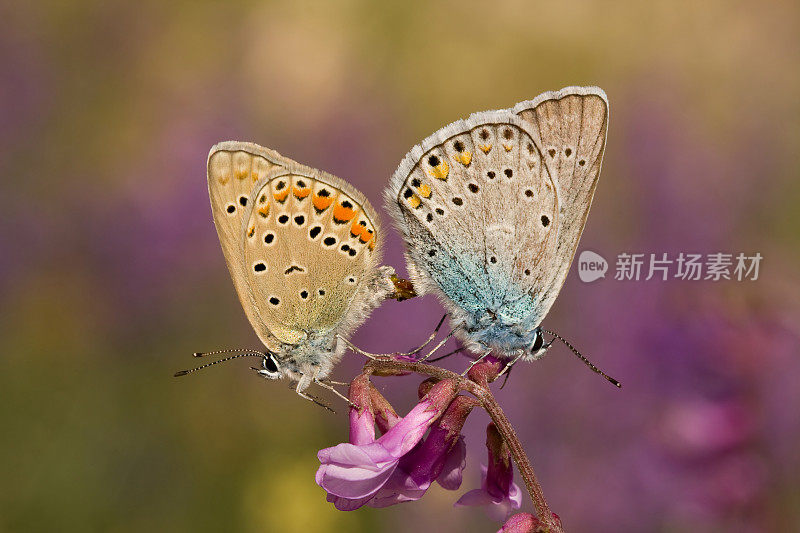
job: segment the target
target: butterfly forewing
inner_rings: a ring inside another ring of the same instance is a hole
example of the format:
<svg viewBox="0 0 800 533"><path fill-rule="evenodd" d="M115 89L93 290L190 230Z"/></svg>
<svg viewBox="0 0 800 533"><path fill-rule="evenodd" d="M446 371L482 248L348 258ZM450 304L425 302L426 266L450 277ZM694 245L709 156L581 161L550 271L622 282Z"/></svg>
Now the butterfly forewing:
<svg viewBox="0 0 800 533"><path fill-rule="evenodd" d="M552 304L565 280L588 215L601 167L608 125L608 102L605 93L597 87L570 87L541 95L534 100L518 104L512 109L530 125L534 133L540 137L545 161L558 182L560 213L556 258L541 285L532 287L542 294L543 306L541 314L545 314Z"/></svg>
<svg viewBox="0 0 800 533"><path fill-rule="evenodd" d="M379 259L377 218L372 208L360 193L337 178L301 165L293 165L286 169L277 170L257 184L253 194L255 201L242 228L245 278L253 296L253 303L261 319L272 334L284 343L297 344L309 333L333 329L341 322L362 280L373 273Z"/></svg>
<svg viewBox="0 0 800 533"><path fill-rule="evenodd" d="M251 143L228 141L215 145L210 151L207 164L207 173L209 193L213 216L226 262L241 302L248 318L254 326L262 339L266 342L265 333L259 323L257 312L252 304L242 269L241 250L241 235L243 220L252 203L251 193L256 183L274 169L297 163L273 151Z"/></svg>

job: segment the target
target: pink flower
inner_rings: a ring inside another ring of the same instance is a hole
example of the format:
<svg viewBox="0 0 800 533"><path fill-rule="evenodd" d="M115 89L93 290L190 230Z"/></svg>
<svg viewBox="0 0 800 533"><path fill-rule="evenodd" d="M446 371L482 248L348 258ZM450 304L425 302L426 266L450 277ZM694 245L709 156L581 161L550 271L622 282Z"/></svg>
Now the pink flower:
<svg viewBox="0 0 800 533"><path fill-rule="evenodd" d="M386 433L376 440L369 440L374 434L375 417L372 402L367 406L363 405L369 395L363 394L362 384L356 384L357 377L351 389L352 402L357 406L351 410L351 442L320 450L318 455L321 465L316 474L316 482L328 492L328 501L332 501L339 510L356 509L371 500L388 482L397 468L401 458L417 446L429 428L440 416L451 402L457 391L455 384L447 380L437 383L419 404L412 409L406 416L395 423Z"/></svg>
<svg viewBox="0 0 800 533"><path fill-rule="evenodd" d="M454 490L460 488L466 457L466 446L460 433L467 416L479 402L466 396L457 396L451 403L445 412L432 427L428 436L400 460L397 467L387 482L368 504L373 507L384 507L395 504L420 499L435 480L445 489Z"/></svg>
<svg viewBox="0 0 800 533"><path fill-rule="evenodd" d="M482 465L482 480L480 489L475 489L466 493L456 502L455 506L485 506L487 514L494 519L499 521L504 520L513 509L519 509L521 505L521 490L513 481L513 467L510 452L494 424L490 423L487 428L488 468Z"/></svg>

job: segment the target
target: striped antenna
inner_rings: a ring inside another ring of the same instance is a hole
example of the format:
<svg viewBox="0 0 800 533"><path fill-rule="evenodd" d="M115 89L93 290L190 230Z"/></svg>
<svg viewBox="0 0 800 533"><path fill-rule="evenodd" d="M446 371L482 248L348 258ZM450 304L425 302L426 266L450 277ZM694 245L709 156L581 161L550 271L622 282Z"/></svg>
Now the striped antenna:
<svg viewBox="0 0 800 533"><path fill-rule="evenodd" d="M220 350L205 352L194 352L193 355L195 357L203 357L207 356L238 352L257 353L261 353L257 350L251 349L223 349L225 350Z"/></svg>
<svg viewBox="0 0 800 533"><path fill-rule="evenodd" d="M199 370L224 362L243 357L257 357L262 358L266 356L262 353L258 352L249 352L247 353L239 354L214 361L198 367L190 369L179 371L174 374L174 377L180 377Z"/></svg>
<svg viewBox="0 0 800 533"><path fill-rule="evenodd" d="M541 328L546 333L552 335L563 343L578 357L586 364L588 365L591 370L607 379L607 380L618 388L623 388L620 382L606 374L598 368L584 356L565 339L557 333Z"/></svg>

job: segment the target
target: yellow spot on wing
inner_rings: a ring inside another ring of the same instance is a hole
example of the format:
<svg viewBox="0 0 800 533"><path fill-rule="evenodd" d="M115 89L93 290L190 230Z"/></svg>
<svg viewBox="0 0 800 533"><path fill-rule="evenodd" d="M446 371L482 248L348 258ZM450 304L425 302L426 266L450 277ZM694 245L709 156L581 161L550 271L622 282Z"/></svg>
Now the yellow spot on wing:
<svg viewBox="0 0 800 533"><path fill-rule="evenodd" d="M503 146L506 152L510 152L512 150L513 146L513 145L503 143Z"/></svg>
<svg viewBox="0 0 800 533"><path fill-rule="evenodd" d="M446 180L448 176L449 172L449 166L447 162L442 160L437 166L433 167L428 172L434 177L441 180Z"/></svg>
<svg viewBox="0 0 800 533"><path fill-rule="evenodd" d="M237 169L235 174L237 179L241 180L246 178L248 176L249 172L250 171L239 169Z"/></svg>
<svg viewBox="0 0 800 533"><path fill-rule="evenodd" d="M229 181L230 177L230 175L226 173L220 176L219 176L218 180L220 184L224 185Z"/></svg>
<svg viewBox="0 0 800 533"><path fill-rule="evenodd" d="M289 188L287 188L280 192L275 192L273 195L275 200L279 202L284 202L287 197L289 193Z"/></svg>
<svg viewBox="0 0 800 533"><path fill-rule="evenodd" d="M333 201L333 197L324 197L315 195L312 199L313 204L316 210L322 211L326 209L330 206Z"/></svg>
<svg viewBox="0 0 800 533"><path fill-rule="evenodd" d="M456 161L457 161L463 165L468 167L470 165L472 158L472 152L468 151L464 151L455 157Z"/></svg>
<svg viewBox="0 0 800 533"><path fill-rule="evenodd" d="M254 182L258 181L259 177L258 173L256 172L252 172L251 175L253 182Z"/></svg>
<svg viewBox="0 0 800 533"><path fill-rule="evenodd" d="M482 144L478 147L487 155L492 148L492 144Z"/></svg>
<svg viewBox="0 0 800 533"><path fill-rule="evenodd" d="M413 208L418 208L421 204L421 199L415 194L412 195L412 196L408 198L408 204Z"/></svg>
<svg viewBox="0 0 800 533"><path fill-rule="evenodd" d="M417 189L417 190L422 197L427 198L425 199L430 198L431 194L431 190L430 186L426 184L421 184Z"/></svg>

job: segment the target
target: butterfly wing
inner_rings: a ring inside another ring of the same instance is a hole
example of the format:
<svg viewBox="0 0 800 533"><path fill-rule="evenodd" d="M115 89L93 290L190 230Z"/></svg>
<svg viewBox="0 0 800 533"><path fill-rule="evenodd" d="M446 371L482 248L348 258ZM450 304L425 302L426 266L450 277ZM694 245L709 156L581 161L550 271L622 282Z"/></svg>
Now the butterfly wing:
<svg viewBox="0 0 800 533"><path fill-rule="evenodd" d="M241 303L247 317L262 340L269 347L274 344L265 330L250 297L245 275L242 269L242 226L248 209L252 204L252 194L255 184L274 169L298 164L276 152L252 143L232 141L220 142L212 147L209 153L207 165L208 185L213 217L225 259Z"/></svg>
<svg viewBox="0 0 800 533"><path fill-rule="evenodd" d="M536 311L541 318L548 312L565 281L588 215L601 168L607 133L609 110L608 100L604 91L597 87L568 87L558 91L545 93L530 101L519 103L511 110L528 124L535 135L539 137L546 164L555 178L560 192L559 201L558 235L554 257L544 278L531 285L525 278L519 278L519 283L528 284L531 290L541 295Z"/></svg>
<svg viewBox="0 0 800 533"><path fill-rule="evenodd" d="M542 156L540 140L519 117L508 111L492 111L472 115L468 120L456 122L438 131L410 151L397 169L386 193L387 202L405 238L410 273L419 291L442 293L452 312L462 310L476 318L488 310L505 309L509 314L502 319L509 321L521 320L530 308L541 304L542 294L528 292L528 288L546 279L549 262L555 253L559 215L559 193L557 184ZM504 302L525 302L524 306L505 306Z"/></svg>
<svg viewBox="0 0 800 533"><path fill-rule="evenodd" d="M283 343L298 344L309 335L353 326L355 321L364 318L364 290L373 289L380 259L382 238L376 213L364 196L344 181L323 172L296 163L273 171L254 185L252 204L245 216L241 231L243 270L252 305L266 328ZM358 317L350 316L355 308Z"/></svg>

